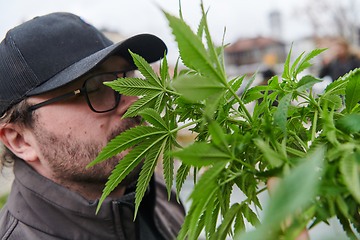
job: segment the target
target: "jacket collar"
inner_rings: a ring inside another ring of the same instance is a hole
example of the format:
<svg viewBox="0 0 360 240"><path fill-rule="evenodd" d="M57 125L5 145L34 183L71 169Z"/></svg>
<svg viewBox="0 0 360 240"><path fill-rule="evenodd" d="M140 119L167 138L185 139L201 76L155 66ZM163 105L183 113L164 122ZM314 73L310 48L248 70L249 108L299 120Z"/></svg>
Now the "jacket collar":
<svg viewBox="0 0 360 240"><path fill-rule="evenodd" d="M99 200L91 201L87 200L79 194L68 189L44 177L33 170L29 165L22 161L16 160L14 167L15 179L8 200L8 207L10 212L23 223L46 233L66 239L74 238L79 239L113 239L121 227L115 218L119 218L119 207L126 206L128 209L134 201L135 193L131 191L119 199L105 199L97 215L95 215L96 210ZM156 194L150 192L146 197L153 203Z"/></svg>

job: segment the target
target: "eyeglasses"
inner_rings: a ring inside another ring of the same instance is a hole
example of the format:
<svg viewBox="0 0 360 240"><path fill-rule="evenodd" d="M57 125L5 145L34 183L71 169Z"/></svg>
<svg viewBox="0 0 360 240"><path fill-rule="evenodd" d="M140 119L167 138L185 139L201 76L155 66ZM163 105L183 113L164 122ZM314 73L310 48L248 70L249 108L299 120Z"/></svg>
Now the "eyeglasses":
<svg viewBox="0 0 360 240"><path fill-rule="evenodd" d="M27 110L32 111L46 105L80 94L83 94L85 97L88 105L91 110L98 113L103 113L111 111L115 109L118 105L120 101L121 95L110 87L103 84L104 82L116 80L116 79L125 77L128 71L121 71L117 72L110 72L94 75L85 80L83 87L70 92L48 100L31 106Z"/></svg>

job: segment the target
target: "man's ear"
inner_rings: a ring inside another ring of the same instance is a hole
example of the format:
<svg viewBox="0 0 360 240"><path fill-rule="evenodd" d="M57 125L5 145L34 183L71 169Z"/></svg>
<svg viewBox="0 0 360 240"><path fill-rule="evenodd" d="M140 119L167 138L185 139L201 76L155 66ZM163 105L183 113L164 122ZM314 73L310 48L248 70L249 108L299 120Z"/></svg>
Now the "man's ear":
<svg viewBox="0 0 360 240"><path fill-rule="evenodd" d="M38 156L36 151L33 145L34 143L32 135L30 131L20 127L14 123L7 123L9 124L0 125L0 139L6 147L18 157L28 162L32 162L38 160Z"/></svg>

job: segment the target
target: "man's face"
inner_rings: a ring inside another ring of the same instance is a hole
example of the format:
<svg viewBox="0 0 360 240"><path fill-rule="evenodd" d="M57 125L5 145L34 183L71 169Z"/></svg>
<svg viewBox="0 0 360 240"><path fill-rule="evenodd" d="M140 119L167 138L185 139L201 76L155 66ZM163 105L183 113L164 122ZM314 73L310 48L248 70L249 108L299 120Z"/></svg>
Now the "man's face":
<svg viewBox="0 0 360 240"><path fill-rule="evenodd" d="M112 111L104 113L97 113L92 111L87 104L85 97L83 95L79 95L44 106L36 110L34 115L35 119L35 123L32 131L37 144L35 146L38 153L39 160L44 167L46 177L58 182L65 181L102 183L106 182L111 172L119 161L122 159L127 152L123 152L112 158L89 168L85 168L91 161L95 159L101 150L110 140L129 128L134 127L140 123L140 117L120 119L132 103L136 101L137 97L122 96L118 107ZM58 96L76 89L82 87L83 82L91 75L107 72L122 71L130 68L123 58L117 56L113 56L103 63L97 71L92 73L78 81L55 91L39 96L29 98L30 104L35 104ZM136 170L133 177L137 177Z"/></svg>

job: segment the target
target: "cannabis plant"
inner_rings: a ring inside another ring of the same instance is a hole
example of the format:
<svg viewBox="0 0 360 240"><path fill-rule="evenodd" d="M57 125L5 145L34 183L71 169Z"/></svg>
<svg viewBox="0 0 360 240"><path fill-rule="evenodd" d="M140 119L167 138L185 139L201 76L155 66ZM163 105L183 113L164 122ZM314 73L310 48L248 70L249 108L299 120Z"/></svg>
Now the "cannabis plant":
<svg viewBox="0 0 360 240"><path fill-rule="evenodd" d="M241 95L237 95L246 76L240 76L230 80L226 74L223 55L225 46L215 47L209 33L205 11L201 3L202 18L195 34L180 16L180 19L164 12L179 48L180 59L187 69L178 72L177 66L171 79L165 54L158 75L140 55L130 52L137 67L145 78L122 78L106 84L123 94L140 97L129 109L123 117L141 115L148 124L141 125L126 131L111 141L90 165L95 164L128 149L133 148L119 163L110 176L102 195L99 206L104 199L124 178L133 168L145 159L137 185L135 205L137 210L159 159L161 156L164 176L169 193L175 181L178 195L191 169L196 173L201 168L203 172L196 181L194 189L190 196L192 202L179 235L178 239L197 239L202 231L207 239L224 239L229 236L238 239L293 239L305 227L311 228L336 216L349 238L355 239L360 229L359 205L360 199L359 167L360 163L360 70L356 69L328 85L322 94L316 96L312 90L313 85L322 81L311 75L300 77L301 72L313 65L310 61L325 49L318 49L302 54L291 62L291 48L285 64L282 77L274 76L266 86L252 86L255 75L250 78ZM257 195L265 190L268 179L275 176L283 179L262 217L261 221L252 209L263 209ZM197 135L192 145L184 147L177 142L177 134L183 128ZM240 189L246 196L246 200L230 204L230 197L234 188ZM251 115L245 105L253 101L257 102ZM174 158L181 160L181 166L174 173ZM245 228L245 220L257 228L252 232Z"/></svg>

